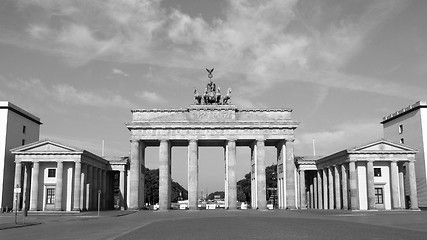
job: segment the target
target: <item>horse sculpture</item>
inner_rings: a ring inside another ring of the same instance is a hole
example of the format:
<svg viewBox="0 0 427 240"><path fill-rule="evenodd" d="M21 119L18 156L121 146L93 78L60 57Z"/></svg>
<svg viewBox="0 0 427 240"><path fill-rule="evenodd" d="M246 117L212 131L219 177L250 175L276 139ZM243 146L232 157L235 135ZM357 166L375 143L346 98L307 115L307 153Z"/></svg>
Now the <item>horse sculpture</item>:
<svg viewBox="0 0 427 240"><path fill-rule="evenodd" d="M198 93L196 89L194 89L194 94L195 104L200 105L201 103L202 96Z"/></svg>
<svg viewBox="0 0 427 240"><path fill-rule="evenodd" d="M223 100L222 104L224 105L228 105L230 100L231 100L231 95L232 89L230 88L228 88L226 96L223 98Z"/></svg>
<svg viewBox="0 0 427 240"><path fill-rule="evenodd" d="M209 82L206 86L203 96L202 96L198 93L196 89L194 89L194 94L195 104L197 105L201 105L202 103L205 105L210 105L214 104L219 105L228 105L231 98L231 88L228 89L227 94L226 96L222 98L220 88L216 86L216 84L212 81L212 77L213 77L212 73L214 70L214 68L211 69L206 69L208 73ZM203 102L202 101L203 98Z"/></svg>

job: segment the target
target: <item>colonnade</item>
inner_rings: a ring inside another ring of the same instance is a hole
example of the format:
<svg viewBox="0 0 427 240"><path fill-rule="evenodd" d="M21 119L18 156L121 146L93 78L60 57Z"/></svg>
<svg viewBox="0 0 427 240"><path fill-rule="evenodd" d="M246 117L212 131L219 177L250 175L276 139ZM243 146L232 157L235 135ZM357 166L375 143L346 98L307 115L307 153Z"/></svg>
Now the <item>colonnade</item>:
<svg viewBox="0 0 427 240"><path fill-rule="evenodd" d="M340 164L320 167L316 170L308 170L300 169L298 173L300 185L300 208L330 209L359 210L361 205L360 201L366 196L359 196L361 189L365 189L358 186L360 182L359 180L358 167L363 165L366 169L366 190L367 209L370 210L376 209L375 194L374 167L374 161L351 161ZM401 162L395 161L389 161L391 204L392 209L398 209L405 208L405 180L403 167L406 163L406 171L409 190L409 196L411 205L410 209L418 209L418 205L416 187L414 161Z"/></svg>
<svg viewBox="0 0 427 240"><path fill-rule="evenodd" d="M131 140L129 194L129 209L137 209L144 206L145 195L144 190L144 172L140 169L143 169L145 164L145 148L148 146L144 140ZM278 174L278 183L282 187L277 191L280 193L278 201L281 208L296 208L295 183L295 168L293 152L293 145L291 140L287 141L283 140L277 144L279 162L286 165L286 174ZM252 208L265 209L267 204L266 199L265 155L265 139L252 140L249 145L251 152L251 161L252 169L251 173L252 187L251 194L252 198L251 202ZM172 141L169 139L159 139L159 210L168 210L171 205L171 155ZM237 139L230 138L224 141L225 183L226 207L231 210L237 208L237 178L236 174L237 162L236 155ZM187 139L188 155L188 209L193 210L198 209L199 149L199 139ZM201 140L205 143L209 144L209 140Z"/></svg>
<svg viewBox="0 0 427 240"><path fill-rule="evenodd" d="M100 205L101 209L105 209L112 194L110 183L107 179L107 170L99 167L77 161L72 162L59 160L56 163L55 182L53 186L55 186L55 191L54 210L59 211L67 210L64 204L71 200L71 210L75 211L88 210L95 210L98 206L98 191L101 191ZM40 178L40 170L45 169L39 166L50 162L39 161L25 162L17 161L15 167L15 187L21 188L21 196L18 201L14 201L14 210L18 203L18 208L33 211L43 210L45 202L43 202L45 190L39 188L45 188L44 178ZM64 163L74 163L72 176L64 179ZM68 183L73 185L71 191L67 188ZM21 171L24 170L23 177ZM71 196L67 196L70 191ZM63 197L67 198L65 201Z"/></svg>

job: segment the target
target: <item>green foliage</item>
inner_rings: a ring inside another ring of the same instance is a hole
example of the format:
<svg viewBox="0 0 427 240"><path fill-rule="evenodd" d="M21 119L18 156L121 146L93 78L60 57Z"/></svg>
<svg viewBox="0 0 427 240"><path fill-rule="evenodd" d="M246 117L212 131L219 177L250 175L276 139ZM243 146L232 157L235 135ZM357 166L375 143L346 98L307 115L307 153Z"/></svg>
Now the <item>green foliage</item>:
<svg viewBox="0 0 427 240"><path fill-rule="evenodd" d="M238 201L251 203L251 174L250 172L246 174L245 173L245 178L238 181L237 184L237 195ZM277 166L278 165L274 164L273 165L266 167L265 174L266 172L266 187L267 189L272 188L276 188L277 186ZM267 199L269 199L272 193L271 191L267 191Z"/></svg>
<svg viewBox="0 0 427 240"><path fill-rule="evenodd" d="M146 167L144 171L145 173L145 201L151 205L155 204L159 202L159 170L157 169L153 169L151 170L147 168ZM171 202L177 202L180 198L184 199L188 199L188 191L184 188L178 183L172 180L171 187L172 192L171 195Z"/></svg>
<svg viewBox="0 0 427 240"><path fill-rule="evenodd" d="M221 199L224 199L225 197L225 192L223 191L216 191L212 193L211 193L207 196L207 200L213 200L217 194L218 195L219 195Z"/></svg>

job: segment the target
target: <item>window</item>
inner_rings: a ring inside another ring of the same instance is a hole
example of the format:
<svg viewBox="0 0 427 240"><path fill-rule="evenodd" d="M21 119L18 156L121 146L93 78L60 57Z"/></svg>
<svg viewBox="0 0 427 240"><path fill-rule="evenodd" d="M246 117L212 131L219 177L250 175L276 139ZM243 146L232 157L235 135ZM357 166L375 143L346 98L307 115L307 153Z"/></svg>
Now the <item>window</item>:
<svg viewBox="0 0 427 240"><path fill-rule="evenodd" d="M55 188L47 188L46 191L46 204L54 204L55 202Z"/></svg>
<svg viewBox="0 0 427 240"><path fill-rule="evenodd" d="M401 138L400 140L400 144L404 144L404 138Z"/></svg>
<svg viewBox="0 0 427 240"><path fill-rule="evenodd" d="M26 132L26 126L24 125L22 129L22 133L25 134Z"/></svg>
<svg viewBox="0 0 427 240"><path fill-rule="evenodd" d="M25 145L25 139L22 139L21 144L22 146Z"/></svg>
<svg viewBox="0 0 427 240"><path fill-rule="evenodd" d="M54 178L56 175L56 169L48 169L48 178Z"/></svg>
<svg viewBox="0 0 427 240"><path fill-rule="evenodd" d="M381 168L374 168L374 176L377 177L381 177Z"/></svg>
<svg viewBox="0 0 427 240"><path fill-rule="evenodd" d="M398 131L400 135L401 134L403 133L403 125L399 125Z"/></svg>
<svg viewBox="0 0 427 240"><path fill-rule="evenodd" d="M375 188L375 203L378 204L383 204L383 188Z"/></svg>

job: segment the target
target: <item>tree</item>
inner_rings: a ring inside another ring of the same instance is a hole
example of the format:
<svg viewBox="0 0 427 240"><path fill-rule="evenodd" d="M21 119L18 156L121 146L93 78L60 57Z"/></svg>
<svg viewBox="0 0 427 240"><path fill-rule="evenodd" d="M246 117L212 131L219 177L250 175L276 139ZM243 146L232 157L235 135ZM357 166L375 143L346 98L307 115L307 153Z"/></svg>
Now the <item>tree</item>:
<svg viewBox="0 0 427 240"><path fill-rule="evenodd" d="M237 187L238 201L241 201L245 199L246 202L251 202L251 174L250 172L246 174L245 173L245 178L238 181L237 183ZM277 188L277 166L276 164L272 164L271 166L266 167L265 174L266 172L266 188L269 189ZM272 193L272 191L268 191L267 190L266 195L267 200L271 197Z"/></svg>
<svg viewBox="0 0 427 240"><path fill-rule="evenodd" d="M245 202L250 202L251 200L251 176L250 171L249 173L245 174L245 178L237 182L237 193L238 201ZM240 192L242 193L239 193Z"/></svg>
<svg viewBox="0 0 427 240"><path fill-rule="evenodd" d="M144 169L145 177L145 202L150 204L153 205L159 202L159 170L157 169L153 169L151 170L147 168ZM171 185L171 202L177 202L180 198L184 199L188 199L188 191L178 183L172 180Z"/></svg>
<svg viewBox="0 0 427 240"><path fill-rule="evenodd" d="M207 198L208 200L212 200L216 197L214 196L218 196L219 195L221 199L224 199L225 197L225 192L223 191L216 191L214 192L209 194Z"/></svg>

